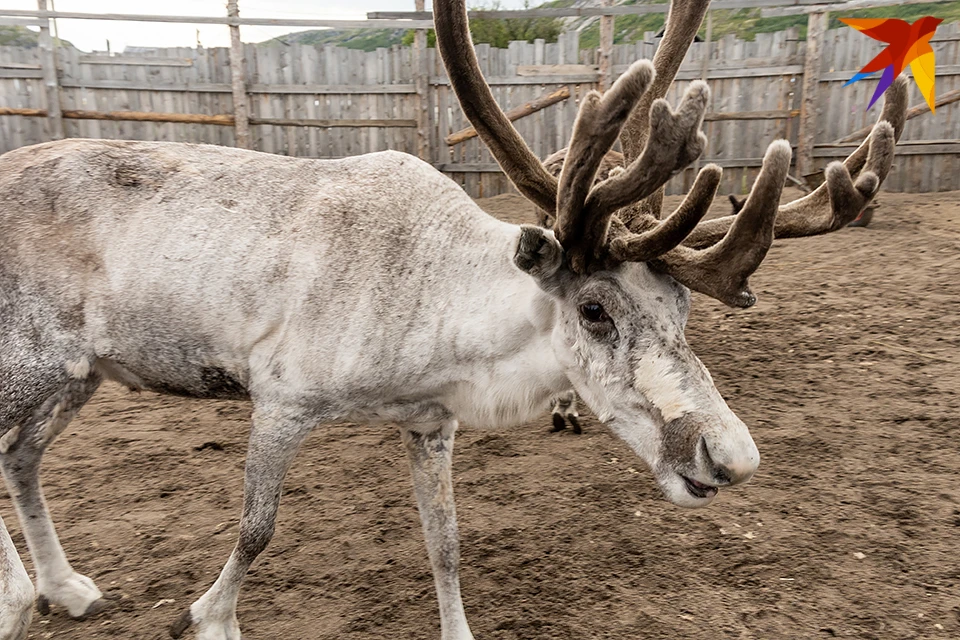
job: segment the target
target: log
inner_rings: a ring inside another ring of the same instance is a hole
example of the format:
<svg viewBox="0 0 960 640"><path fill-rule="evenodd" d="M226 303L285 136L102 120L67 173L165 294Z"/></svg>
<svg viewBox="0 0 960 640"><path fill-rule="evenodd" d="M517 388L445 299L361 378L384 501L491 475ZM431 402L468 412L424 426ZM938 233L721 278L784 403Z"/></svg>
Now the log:
<svg viewBox="0 0 960 640"><path fill-rule="evenodd" d="M790 110L779 110L736 112L712 112L705 114L704 121L732 121L755 120L772 120L793 118L800 114L800 110L796 109Z"/></svg>
<svg viewBox="0 0 960 640"><path fill-rule="evenodd" d="M119 121L132 121L235 126L235 117L230 114L219 114L215 115L125 111L105 112L78 110L64 110L62 114L64 118L77 119ZM321 119L248 118L249 124L279 126L297 126L331 128L339 127L408 128L416 127L416 121L411 119L339 119L335 120ZM43 109L17 108L0 107L0 116L47 117L47 111Z"/></svg>
<svg viewBox="0 0 960 640"><path fill-rule="evenodd" d="M197 124L209 124L233 126L235 121L232 115L222 114L216 115L126 111L103 112L84 110L63 110L63 117L71 119L121 121L165 122L170 123Z"/></svg>
<svg viewBox="0 0 960 640"><path fill-rule="evenodd" d="M0 116L8 116L12 115L32 117L46 117L48 112L44 109L18 108L0 107Z"/></svg>
<svg viewBox="0 0 960 640"><path fill-rule="evenodd" d="M859 141L865 138L872 130L874 125L869 125L836 140L833 144L839 144ZM935 102L936 107L938 107L960 101L960 88L941 95ZM906 120L910 120L930 111L929 106L924 102L910 108L906 113Z"/></svg>
<svg viewBox="0 0 960 640"><path fill-rule="evenodd" d="M249 118L250 124L259 125L286 126L298 126L328 128L416 128L418 124L416 119L299 119L277 118L262 118L253 117Z"/></svg>
<svg viewBox="0 0 960 640"><path fill-rule="evenodd" d="M509 110L505 114L510 122L523 118L552 105L563 101L570 97L569 87L562 87L557 90L524 104ZM446 136L445 141L448 146L453 146L477 136L476 130L471 126Z"/></svg>

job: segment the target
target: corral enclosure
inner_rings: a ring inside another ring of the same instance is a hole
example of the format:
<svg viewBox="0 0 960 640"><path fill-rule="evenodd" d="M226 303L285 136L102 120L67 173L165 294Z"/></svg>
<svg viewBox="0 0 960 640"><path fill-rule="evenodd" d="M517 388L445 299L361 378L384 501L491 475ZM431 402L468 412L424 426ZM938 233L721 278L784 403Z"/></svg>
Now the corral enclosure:
<svg viewBox="0 0 960 640"><path fill-rule="evenodd" d="M582 436L549 433L548 418L505 432L467 426L459 432L454 473L462 535L464 600L477 638L502 640L705 638L960 638L960 577L955 560L960 513L956 416L960 410L957 317L960 215L957 192L918 197L891 192L870 227L776 244L752 282L761 302L751 310L735 311L696 295L687 335L733 409L751 428L764 460L752 483L727 491L710 508L688 512L665 503L637 456L589 416ZM61 609L35 619L31 638L160 639L178 612L210 586L236 539L251 404L136 394L107 383L51 448L43 472L48 501L73 565L117 598L112 608L84 622L68 620ZM434 589L400 440L394 429L350 424L319 427L305 444L286 482L276 536L246 579L239 614L246 637L303 639L438 638ZM244 47L254 149L304 157L338 157L389 148L423 154L465 186L488 212L514 223L534 223L531 205L512 193L476 138L451 147L443 139L467 126L432 50L427 53L427 91L419 92L414 51L400 47L372 52L279 45ZM235 144L228 49L175 49L110 56L59 50L59 97L67 113L142 112L220 116L220 125L65 118L66 134L74 136ZM693 47L670 98L674 101L689 81L706 75L713 89L707 157L725 166L728 192L748 188L768 141L783 135L798 145L806 44L788 31L745 42L729 39ZM566 88L570 97L516 124L541 158L566 144L580 96L601 80L595 52L580 52L575 35L565 34L557 44L515 43L505 50L477 47L481 63L505 109ZM834 141L873 121L880 106L864 113L873 83L841 86L881 45L845 28L826 33L817 86L815 145L806 149L820 166L854 148ZM886 189L929 191L960 188L960 105L954 103L909 122ZM36 50L0 49L0 108L45 109L42 65ZM955 24L942 26L934 43L939 63L938 96L960 90L960 32ZM47 140L47 117L0 116L0 151ZM652 57L657 40L649 33L645 43L614 48L613 75L637 57ZM18 521L6 518L14 540L30 564ZM419 108L427 104L428 127L418 136ZM690 171L672 182L673 193L684 190ZM718 199L711 215L728 213L727 202ZM9 498L0 490L2 513L12 514Z"/></svg>
<svg viewBox="0 0 960 640"><path fill-rule="evenodd" d="M428 49L419 62L413 48L398 46L369 53L330 46L318 47L277 43L245 46L246 90L251 120L252 149L300 157L334 158L387 149L419 154L459 182L475 198L510 192L509 184L482 143L475 137L451 146L444 139L468 127L434 49ZM668 99L675 103L691 79L707 78L713 93L705 129L710 143L703 160L716 162L725 168L724 191L745 193L757 173L766 144L780 136L790 140L800 157L809 157L816 168L846 156L859 141L840 142L845 136L875 121L882 102L865 110L877 82L866 80L844 88L843 84L884 45L850 28L828 30L823 37L817 81L811 84L812 140L799 139L807 45L794 30L758 35L753 43L727 37L712 43L693 43ZM61 47L57 53L60 99L66 136L234 144L229 48L167 49L127 55L88 54ZM552 44L513 42L506 50L477 45L481 66L500 104L507 110L564 89L568 97L514 123L541 159L566 145L576 115L578 98L601 81L597 50L580 50L577 33L571 31ZM885 183L886 190L924 192L960 189L960 102L953 102L908 122L893 171ZM40 50L2 47L0 51L0 109L45 109ZM937 96L949 96L960 90L960 24L942 24L932 42L937 58ZM47 120L42 117L0 116L0 152L50 139ZM68 112L135 112L219 116L222 124L202 124L74 119ZM659 40L650 32L642 43L613 46L611 78L636 59L652 58ZM683 193L692 181L695 166L670 182L669 193ZM911 82L911 105L924 104L918 90ZM420 94L417 85L420 62L424 69ZM422 105L424 121L418 130L418 111Z"/></svg>

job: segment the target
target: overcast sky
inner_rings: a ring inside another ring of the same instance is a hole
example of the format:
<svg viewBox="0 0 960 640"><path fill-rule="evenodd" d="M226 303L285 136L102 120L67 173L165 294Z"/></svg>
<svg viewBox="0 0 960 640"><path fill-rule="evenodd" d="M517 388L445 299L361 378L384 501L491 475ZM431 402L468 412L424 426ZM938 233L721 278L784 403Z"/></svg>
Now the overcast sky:
<svg viewBox="0 0 960 640"><path fill-rule="evenodd" d="M79 20L57 20L59 36L84 50L104 50L109 38L112 51L122 51L125 46L196 46L198 37L204 47L229 46L229 35L227 26ZM411 11L415 8L414 0L239 0L241 17L262 17L308 19L363 19L368 11ZM57 11L96 13L131 13L176 15L225 16L226 0L161 0L154 2L139 0L53 0ZM298 29L287 27L241 27L243 41L258 42ZM37 10L36 0L0 0L0 8ZM501 0L500 4L505 8L521 8L524 0ZM471 2L470 5L490 5L490 2Z"/></svg>

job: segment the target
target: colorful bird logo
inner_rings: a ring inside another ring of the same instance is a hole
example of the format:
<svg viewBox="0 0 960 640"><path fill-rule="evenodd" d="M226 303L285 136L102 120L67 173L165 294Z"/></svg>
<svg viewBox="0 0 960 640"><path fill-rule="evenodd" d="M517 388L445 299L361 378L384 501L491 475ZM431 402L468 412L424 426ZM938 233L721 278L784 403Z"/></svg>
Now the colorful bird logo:
<svg viewBox="0 0 960 640"><path fill-rule="evenodd" d="M900 19L871 19L839 18L842 22L875 39L888 44L883 50L847 82L845 86L869 76L878 71L883 70L878 86L869 104L868 109L872 106L909 63L914 78L931 111L935 112L934 84L935 60L934 52L929 43L942 19L927 16L919 19L912 24Z"/></svg>

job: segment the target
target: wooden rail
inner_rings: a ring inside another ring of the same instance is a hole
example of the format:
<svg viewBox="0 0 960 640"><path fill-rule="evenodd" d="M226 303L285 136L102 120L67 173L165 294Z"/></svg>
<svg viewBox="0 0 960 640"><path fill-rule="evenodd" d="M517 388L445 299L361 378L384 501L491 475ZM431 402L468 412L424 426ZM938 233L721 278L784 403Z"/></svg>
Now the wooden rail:
<svg viewBox="0 0 960 640"><path fill-rule="evenodd" d="M872 131L872 126L866 126L835 141L836 144L848 143L863 140ZM960 88L941 95L934 103L937 108L960 101ZM910 120L931 111L929 107L925 102L909 108L905 119Z"/></svg>
<svg viewBox="0 0 960 640"><path fill-rule="evenodd" d="M530 115L569 98L570 94L568 87L563 87L557 90L514 108L505 112L508 119L512 122ZM445 142L449 147L473 138L478 135L474 127L469 126L446 137Z"/></svg>
<svg viewBox="0 0 960 640"><path fill-rule="evenodd" d="M338 20L316 19L264 18L243 18L208 16L182 16L142 14L90 13L85 12L12 10L0 8L0 18L29 18L45 20L58 19L139 22L192 24L211 24L241 26L278 26L347 29L387 29L432 28L432 20Z"/></svg>
<svg viewBox="0 0 960 640"><path fill-rule="evenodd" d="M115 111L105 112L85 110L62 110L62 117L68 119L114 121L146 122L235 126L236 120L232 114L190 114L157 112ZM329 128L412 128L417 126L416 121L411 119L310 119L249 117L249 124L276 126L295 126ZM0 107L0 116L48 117L47 109Z"/></svg>

